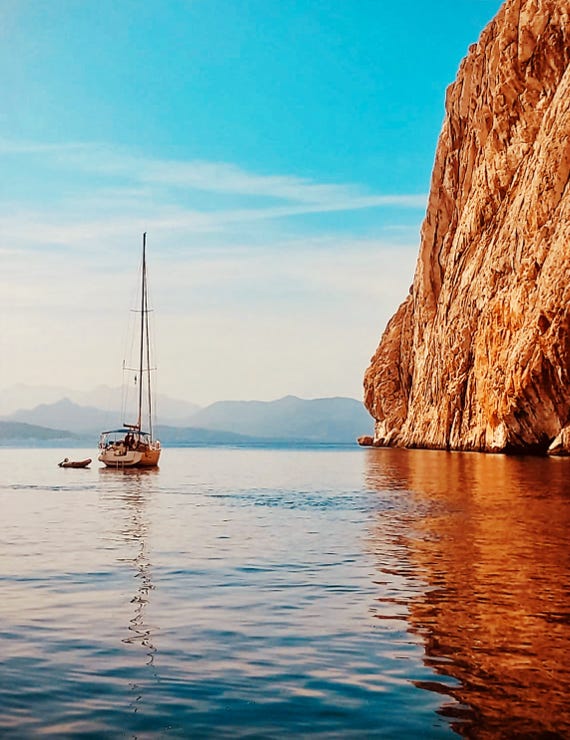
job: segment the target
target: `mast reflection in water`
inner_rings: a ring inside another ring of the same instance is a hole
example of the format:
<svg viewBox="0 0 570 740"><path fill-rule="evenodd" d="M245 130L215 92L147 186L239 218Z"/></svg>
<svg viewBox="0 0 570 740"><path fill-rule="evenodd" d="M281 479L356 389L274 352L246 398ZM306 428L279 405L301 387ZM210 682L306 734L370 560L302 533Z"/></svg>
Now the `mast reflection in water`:
<svg viewBox="0 0 570 740"><path fill-rule="evenodd" d="M470 737L570 737L570 673L567 662L570 643L570 553L567 540L570 515L570 461L564 460L421 451L380 449L366 451L366 485L381 492L404 489L393 511L378 515L371 546L379 553L385 551L387 540L397 551L403 577L413 584L403 605L410 631L421 635L425 644L425 662L440 674L455 678L460 686L450 688L449 681L422 686L452 696L461 703L449 705L455 731ZM392 594L382 593L379 608L394 600Z"/></svg>
<svg viewBox="0 0 570 740"><path fill-rule="evenodd" d="M121 497L125 516L118 533L120 539L130 546L131 553L129 557L118 558L118 562L124 563L133 568L133 575L136 580L134 588L135 592L131 599L133 610L128 626L128 636L122 639L123 644L138 646L144 651L144 662L152 672L153 679L158 679L154 665L156 649L154 641L155 628L148 623L145 614L154 586L152 578L152 564L149 557L149 525L146 510L149 496L152 491L152 478L157 474L157 469L133 469L115 470L108 468L100 468L99 473L105 476L118 476L122 483ZM129 685L135 696L132 707L136 713L143 698L143 681L132 680Z"/></svg>

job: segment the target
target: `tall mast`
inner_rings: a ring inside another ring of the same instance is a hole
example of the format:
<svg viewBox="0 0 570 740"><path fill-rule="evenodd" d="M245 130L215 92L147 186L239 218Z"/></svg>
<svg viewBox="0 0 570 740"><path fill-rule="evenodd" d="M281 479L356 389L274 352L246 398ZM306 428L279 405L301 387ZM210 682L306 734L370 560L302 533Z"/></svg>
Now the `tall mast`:
<svg viewBox="0 0 570 740"><path fill-rule="evenodd" d="M142 431L142 410L143 388L143 372L144 350L145 317L146 311L146 231L143 235L142 275L141 278L141 305L140 328L139 368L139 383L138 406L138 415L137 424L139 431Z"/></svg>

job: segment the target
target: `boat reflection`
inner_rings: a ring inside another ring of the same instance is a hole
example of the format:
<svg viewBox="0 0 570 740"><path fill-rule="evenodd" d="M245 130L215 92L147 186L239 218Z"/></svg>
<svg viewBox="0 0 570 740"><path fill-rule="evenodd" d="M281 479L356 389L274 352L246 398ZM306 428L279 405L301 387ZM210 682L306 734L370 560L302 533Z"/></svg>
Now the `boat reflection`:
<svg viewBox="0 0 570 740"><path fill-rule="evenodd" d="M420 635L425 645L425 662L437 673L455 678L460 685L451 688L444 683L418 686L448 693L461 704L441 711L457 715L451 724L458 733L470 737L570 737L570 673L567 666L570 647L570 550L567 537L570 520L570 460L412 450L373 449L366 451L365 480L367 487L392 497L392 506L375 521L371 546L378 553L387 547L397 553L403 576L411 583L406 602L409 631Z"/></svg>
<svg viewBox="0 0 570 740"><path fill-rule="evenodd" d="M135 581L134 592L130 601L133 606L127 628L128 634L122 640L123 644L137 646L143 651L145 665L150 668L153 678L157 678L154 662L157 649L155 642L156 628L147 621L146 610L150 603L150 596L155 587L153 582L149 540L150 536L150 526L147 509L153 486L153 478L158 472L158 468L128 468L122 469L100 468L98 472L106 477L106 484L110 478L116 485L106 486L113 499L113 511L116 516L117 510L123 514L116 536L125 547L121 548L124 554L117 558L118 562L123 563L132 568ZM140 673L141 678L137 679L138 672L134 671L129 684L131 690L134 694L133 708L136 713L143 697L143 683L149 678Z"/></svg>

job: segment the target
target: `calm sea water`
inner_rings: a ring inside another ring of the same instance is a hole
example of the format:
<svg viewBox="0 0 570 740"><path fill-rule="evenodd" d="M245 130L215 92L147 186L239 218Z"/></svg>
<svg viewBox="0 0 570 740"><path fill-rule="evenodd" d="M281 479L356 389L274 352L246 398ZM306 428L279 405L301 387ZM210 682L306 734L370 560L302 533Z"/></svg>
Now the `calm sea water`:
<svg viewBox="0 0 570 740"><path fill-rule="evenodd" d="M0 458L0 736L181 738L382 737L392 738L501 737L570 737L570 547L570 461L395 450L165 449L160 471L114 472L93 464L90 470L58 469L61 450L0 450ZM73 451L77 459L93 452Z"/></svg>

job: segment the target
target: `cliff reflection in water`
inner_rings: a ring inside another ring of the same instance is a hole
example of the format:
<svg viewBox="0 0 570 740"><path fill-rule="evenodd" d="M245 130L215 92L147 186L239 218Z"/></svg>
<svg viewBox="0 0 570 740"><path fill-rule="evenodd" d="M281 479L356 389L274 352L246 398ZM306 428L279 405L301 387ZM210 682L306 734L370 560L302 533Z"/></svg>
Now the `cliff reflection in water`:
<svg viewBox="0 0 570 740"><path fill-rule="evenodd" d="M399 550L403 573L411 584L407 603L409 630L423 637L427 662L439 673L456 678L461 685L452 689L444 684L426 687L447 693L468 707L464 718L459 708L454 726L459 733L472 737L511 737L515 736L570 737L570 672L568 662L570 651L570 553L568 542L570 511L570 461L414 450L367 450L366 485L380 492L396 491L394 509L379 516L373 535L375 551L392 546Z"/></svg>

